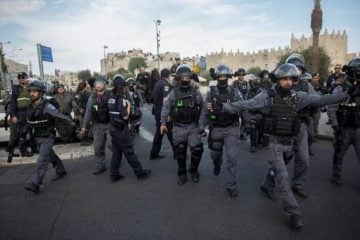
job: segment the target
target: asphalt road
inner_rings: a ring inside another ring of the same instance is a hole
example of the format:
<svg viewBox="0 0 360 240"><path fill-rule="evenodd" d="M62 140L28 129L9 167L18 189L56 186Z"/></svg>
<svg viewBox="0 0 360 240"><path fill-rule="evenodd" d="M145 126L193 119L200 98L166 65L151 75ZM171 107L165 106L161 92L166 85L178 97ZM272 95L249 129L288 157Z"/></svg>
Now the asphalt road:
<svg viewBox="0 0 360 240"><path fill-rule="evenodd" d="M144 166L154 171L151 178L141 182L137 181L127 162L123 161L121 172L126 178L116 183L109 183L109 171L99 176L92 175L95 166L93 157L82 157L64 161L69 174L66 178L52 183L49 179L54 176L54 171L50 168L45 179L44 187L38 195L25 191L24 187L36 166L32 163L0 166L0 239L179 239L183 240L194 239L349 239L359 239L360 215L360 169L352 147L345 157L343 175L345 182L343 187L335 187L329 182L333 149L330 142L318 141L314 147L315 156L311 157L311 166L306 187L310 197L306 199L298 199L305 223L305 227L301 232L292 231L288 226L287 220L283 213L279 200L275 201L268 200L261 195L259 188L267 168L266 159L268 155L266 149L250 154L248 141L239 141L238 168L238 185L239 195L236 199L228 197L225 187L226 181L226 169L224 164L219 176L213 176L209 151L205 150L200 167L201 178L199 183L188 182L183 186L177 186L176 163L173 159L169 144L165 138L162 152L167 159L148 160L153 129L153 119L148 110L144 112L144 121L141 133L135 140L135 150ZM70 144L68 149L77 149L78 144Z"/></svg>

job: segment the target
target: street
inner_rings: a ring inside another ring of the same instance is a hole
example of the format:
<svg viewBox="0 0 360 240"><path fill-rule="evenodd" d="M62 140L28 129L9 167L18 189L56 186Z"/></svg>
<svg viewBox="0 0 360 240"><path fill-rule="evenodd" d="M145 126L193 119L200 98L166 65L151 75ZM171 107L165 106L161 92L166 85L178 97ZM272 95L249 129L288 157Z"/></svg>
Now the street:
<svg viewBox="0 0 360 240"><path fill-rule="evenodd" d="M358 239L360 218L360 169L353 148L350 148L344 159L343 178L345 183L343 187L335 187L330 182L333 149L330 141L318 141L313 147L315 155L310 158L310 166L306 188L310 198L305 199L297 198L306 225L302 231L294 231L290 229L279 200L272 201L264 197L259 190L267 169L266 159L269 154L265 148L254 153L249 152L249 141L239 141L238 168L238 183L239 197L230 199L226 191L226 166L224 161L219 177L214 175L206 138L203 139L205 150L200 167L200 182L196 184L190 180L183 186L177 186L177 163L172 158L172 151L165 136L161 153L167 157L159 160L149 160L149 156L154 129L154 122L149 105L143 111L143 122L140 134L135 140L135 150L144 167L152 170L152 177L140 182L136 178L124 157L122 162L121 173L125 178L117 183L110 183L109 169L103 174L95 177L92 173L95 167L95 161L91 154L92 147L79 147L79 142L55 147L72 150L64 151L68 159L63 160L69 174L63 179L52 183L50 179L55 175L54 170L50 168L45 178L44 187L37 196L23 189L35 169L34 161L23 161L20 166L18 158L13 165L5 164L5 158L1 157L0 176L0 239L180 239L184 240L197 239ZM1 150L1 156L5 156L4 145ZM290 163L289 170L294 167Z"/></svg>

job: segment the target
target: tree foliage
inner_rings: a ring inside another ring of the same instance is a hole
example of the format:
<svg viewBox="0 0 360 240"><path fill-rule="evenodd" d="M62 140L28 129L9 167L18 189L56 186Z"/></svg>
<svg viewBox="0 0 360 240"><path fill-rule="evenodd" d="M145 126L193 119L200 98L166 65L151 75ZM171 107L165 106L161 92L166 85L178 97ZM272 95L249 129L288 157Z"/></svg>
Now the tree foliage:
<svg viewBox="0 0 360 240"><path fill-rule="evenodd" d="M331 60L327 53L326 52L322 47L319 47L319 70L318 72L322 80L327 79L329 75L329 73L328 69L330 68ZM312 46L308 48L303 50L299 52L300 54L304 56L305 61L307 69L308 72L313 73L314 73L311 65L312 61ZM281 64L285 62L288 56L292 54L293 53L288 53L290 54L283 55L279 60L279 64Z"/></svg>
<svg viewBox="0 0 360 240"><path fill-rule="evenodd" d="M257 75L261 72L261 68L257 66L258 67L252 67L247 70L247 74L253 74Z"/></svg>
<svg viewBox="0 0 360 240"><path fill-rule="evenodd" d="M91 77L91 71L87 69L85 70L79 71L78 75L78 79L84 81L85 81L89 78Z"/></svg>
<svg viewBox="0 0 360 240"><path fill-rule="evenodd" d="M135 69L137 69L141 67L143 67L147 68L147 66L146 59L142 57L133 57L135 58L131 58L128 65L128 71L132 73L134 73Z"/></svg>

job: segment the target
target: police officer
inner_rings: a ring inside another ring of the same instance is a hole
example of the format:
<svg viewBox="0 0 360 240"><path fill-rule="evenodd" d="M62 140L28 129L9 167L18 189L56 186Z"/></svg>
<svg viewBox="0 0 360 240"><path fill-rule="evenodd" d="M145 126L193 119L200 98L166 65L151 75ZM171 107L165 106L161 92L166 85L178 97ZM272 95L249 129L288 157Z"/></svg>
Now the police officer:
<svg viewBox="0 0 360 240"><path fill-rule="evenodd" d="M147 99L148 95L149 86L150 78L151 77L149 73L145 71L145 68L141 66L140 71L136 77L136 81L139 85L139 87L142 92L144 99Z"/></svg>
<svg viewBox="0 0 360 240"><path fill-rule="evenodd" d="M244 100L248 99L248 96L250 88L249 83L245 80L245 76L247 75L246 71L244 68L240 68L234 73L234 77L238 77L237 78L232 84L233 84L233 87L237 88L240 92ZM245 118L241 117L240 134L240 139L242 140L246 140L245 134L244 131L244 119Z"/></svg>
<svg viewBox="0 0 360 240"><path fill-rule="evenodd" d="M28 81L28 75L24 72L20 72L17 77L20 84L13 86L10 101L9 110L12 124L14 128L17 133L19 141L19 147L20 153L22 157L32 157L33 153L37 153L38 151L33 141L30 144L33 152L29 152L27 149L29 143L28 134L28 130L26 122L26 118L27 114L26 109L31 104L30 95L27 89Z"/></svg>
<svg viewBox="0 0 360 240"><path fill-rule="evenodd" d="M171 117L173 124L173 138L178 166L178 184L183 185L187 180L186 158L187 146L189 145L191 153L191 162L189 170L193 182L199 182L199 175L198 168L203 152L203 145L200 138L198 124L199 118L203 104L203 99L201 94L196 85L191 84L191 79L192 73L191 68L187 65L180 65L176 71L176 77L180 84L174 88L164 100L163 106L161 112L161 122L160 133L163 134L168 131L166 124L169 116Z"/></svg>
<svg viewBox="0 0 360 240"><path fill-rule="evenodd" d="M175 76L177 68L180 66L181 62L181 58L177 57L175 57L175 63L171 66L170 71L170 73L173 75L171 76Z"/></svg>
<svg viewBox="0 0 360 240"><path fill-rule="evenodd" d="M301 121L300 129L297 136L296 136L294 149L295 155L294 174L292 180L292 189L294 193L303 198L307 198L308 194L305 192L304 187L309 165L309 155L308 130L310 123L310 107L306 107L301 109L298 116ZM296 92L300 91L309 94L318 94L313 87L303 75L306 71L305 60L301 54L293 53L286 59L286 63L292 63L297 67L301 74L299 78L293 84L293 88Z"/></svg>
<svg viewBox="0 0 360 240"><path fill-rule="evenodd" d="M77 106L74 98L73 95L66 91L65 90L64 85L60 83L56 83L58 84L55 84L55 93L54 97L58 103L59 105L59 111L63 114L71 118L71 114L74 110L76 111ZM67 121L65 121L58 119L60 120L56 120L56 129L58 132L61 140L66 143L74 141L75 135L75 128L70 126Z"/></svg>
<svg viewBox="0 0 360 240"><path fill-rule="evenodd" d="M31 84L30 82L28 89L30 93L32 103L27 110L27 124L29 125L31 134L33 135L36 143L40 148L40 153L37 162L37 169L33 176L30 184L25 187L26 190L38 193L46 173L49 162L53 164L56 174L52 180L54 181L63 178L67 173L64 167L63 163L53 150L54 139L55 135L55 119L62 119L69 122L70 124L75 125L69 117L62 114L48 101L42 97L46 90L45 84L39 80L34 80Z"/></svg>
<svg viewBox="0 0 360 240"><path fill-rule="evenodd" d="M153 141L150 156L151 160L163 158L163 156L159 154L161 149L163 136L160 132L161 120L161 111L163 106L163 102L164 98L168 96L173 87L170 83L170 71L165 68L161 70L160 76L161 74L161 80L157 81L154 87L153 93L154 101L154 107L153 111L156 123L156 130ZM175 159L175 152L173 143L172 126L172 122L170 119L166 119L166 126L168 131L166 133L168 140L172 147L174 154Z"/></svg>
<svg viewBox="0 0 360 240"><path fill-rule="evenodd" d="M96 169L92 174L96 175L100 174L106 171L105 156L106 148L111 149L111 137L109 128L110 126L110 119L108 105L108 101L111 95L110 91L106 89L107 79L104 77L100 76L96 78L94 85L95 85L95 91L90 96L87 103L86 110L82 127L80 133L82 136L86 133L86 129L88 129L90 121L92 122L92 126L94 134L94 149L96 161Z"/></svg>
<svg viewBox="0 0 360 240"><path fill-rule="evenodd" d="M122 158L122 154L124 154L129 164L133 169L135 174L139 180L142 180L149 176L151 172L150 170L144 170L135 153L133 147L128 126L128 122L130 115L130 111L131 106L130 101L124 98L125 91L126 87L126 83L123 77L120 75L115 78L113 82L114 87L112 91L112 94L108 101L108 106L110 118L111 125L110 126L110 133L112 137L112 150L113 152L111 160L111 182L115 182L122 179L124 177L119 173L119 169Z"/></svg>
<svg viewBox="0 0 360 240"><path fill-rule="evenodd" d="M74 99L76 104L75 117L79 123L80 129L83 124L84 118L85 115L87 102L91 94L90 86L85 81L81 81L78 85ZM88 131L85 135L80 138L81 144L81 145L86 146L88 146L92 144L91 140L92 136L91 131Z"/></svg>
<svg viewBox="0 0 360 240"><path fill-rule="evenodd" d="M214 166L213 175L219 175L223 159L222 158L224 145L226 152L226 164L228 172L227 191L231 197L237 197L238 193L236 187L237 160L236 162L237 155L237 143L240 133L239 126L239 114L237 113L230 114L223 111L219 108L215 108L210 114L207 108L207 104L217 106L217 102L223 103L240 101L242 98L241 94L237 88L228 85L228 79L232 77L232 72L229 66L224 64L220 64L215 67L214 76L217 81L217 86L210 86L210 91L208 91L204 107L203 107L199 125L200 133L204 133L204 127L209 121L209 136L208 141Z"/></svg>
<svg viewBox="0 0 360 240"><path fill-rule="evenodd" d="M332 126L335 132L335 137L333 161L331 182L338 186L342 186L343 184L341 173L343 162L343 158L350 145L354 146L358 161L360 162L360 84L360 58L358 57L353 59L344 67L346 75L345 75L343 84L341 84L342 88L349 89L350 97L338 105L334 105L327 107L332 120ZM335 88L334 93L341 91L339 88Z"/></svg>
<svg viewBox="0 0 360 240"><path fill-rule="evenodd" d="M269 71L265 70L265 69L261 71L259 75L261 84L261 88L266 90L271 88L273 84L270 80L269 73L270 72Z"/></svg>
<svg viewBox="0 0 360 240"><path fill-rule="evenodd" d="M322 96L300 92L295 92L292 88L293 82L299 78L299 72L296 66L292 64L282 64L275 70L274 74L278 82L274 87L266 91L261 92L257 97L249 100L221 104L223 111L230 113L235 113L246 109L251 110L259 111L264 114L264 132L269 135L270 141L269 157L268 161L275 184L286 215L288 216L291 226L297 229L303 228L303 223L298 204L291 190L289 177L284 159L284 155L291 153L293 148L294 138L298 133L301 124L298 115L298 111L311 104L330 104L345 98L349 95L345 92L334 95L328 95ZM262 185L261 190L269 197L274 197L267 192L266 182ZM209 111L214 111L210 106Z"/></svg>
<svg viewBox="0 0 360 240"><path fill-rule="evenodd" d="M136 89L135 84L136 86L136 81L132 78L128 78L126 81L129 90L129 94L133 100L133 104L131 104L131 111L130 122L132 126L132 127L136 133L139 133L142 116L142 112L141 109L144 105L144 101L142 96L139 90Z"/></svg>

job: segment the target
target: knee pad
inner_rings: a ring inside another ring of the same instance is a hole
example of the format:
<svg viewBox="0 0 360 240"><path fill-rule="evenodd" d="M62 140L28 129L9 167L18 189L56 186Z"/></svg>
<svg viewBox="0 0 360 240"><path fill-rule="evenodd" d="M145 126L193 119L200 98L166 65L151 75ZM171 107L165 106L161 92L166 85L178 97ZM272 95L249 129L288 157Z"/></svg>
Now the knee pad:
<svg viewBox="0 0 360 240"><path fill-rule="evenodd" d="M223 146L224 140L213 140L213 139L209 137L208 141L208 145L209 149L215 151L222 152L222 148Z"/></svg>
<svg viewBox="0 0 360 240"><path fill-rule="evenodd" d="M186 157L187 144L186 142L182 142L178 144L175 147L176 154L178 158L182 158Z"/></svg>
<svg viewBox="0 0 360 240"><path fill-rule="evenodd" d="M200 156L200 158L203 152L203 144L201 143L199 144L194 146L190 149L192 154L196 156Z"/></svg>

